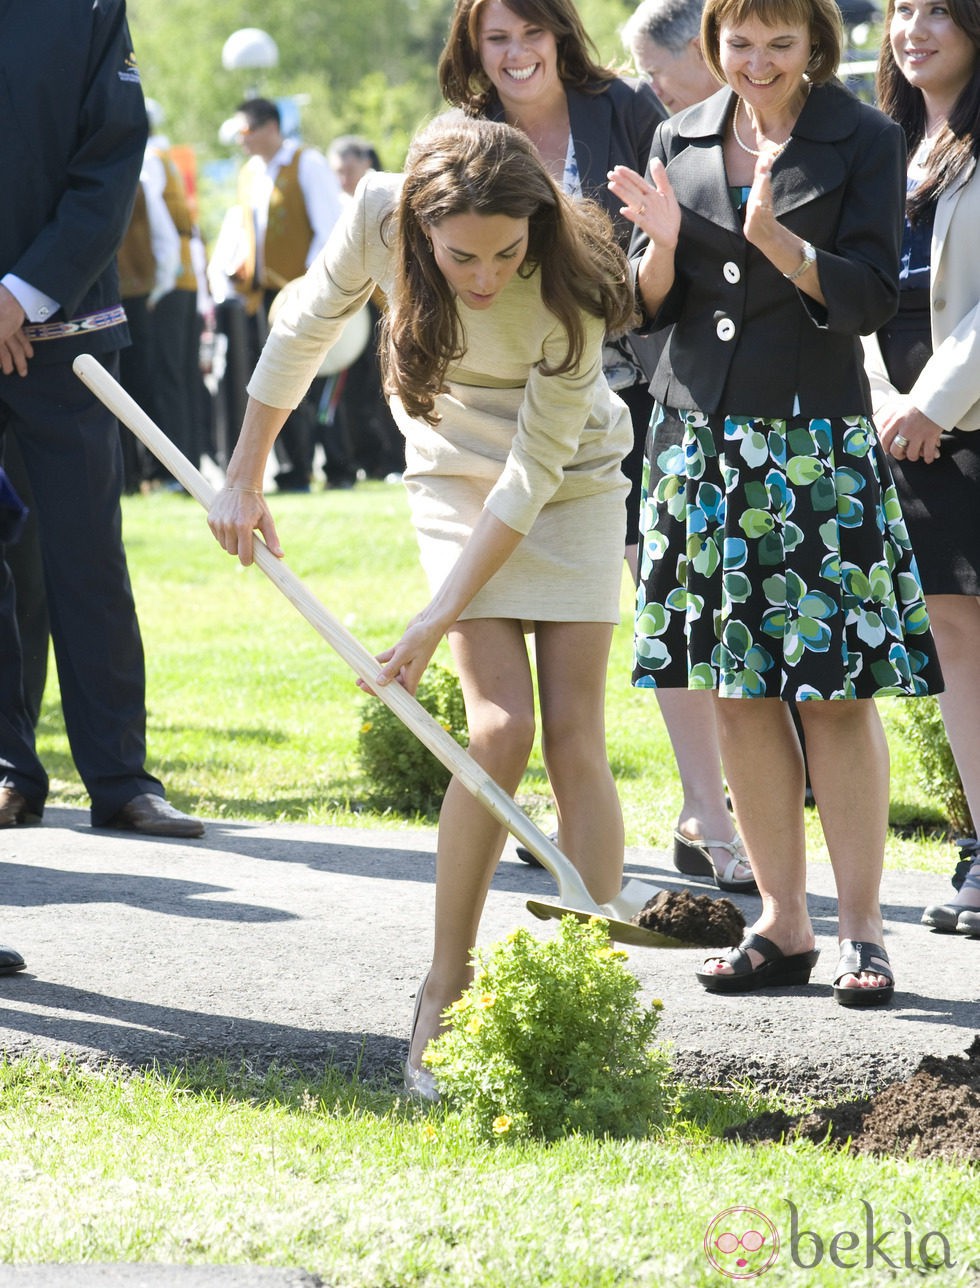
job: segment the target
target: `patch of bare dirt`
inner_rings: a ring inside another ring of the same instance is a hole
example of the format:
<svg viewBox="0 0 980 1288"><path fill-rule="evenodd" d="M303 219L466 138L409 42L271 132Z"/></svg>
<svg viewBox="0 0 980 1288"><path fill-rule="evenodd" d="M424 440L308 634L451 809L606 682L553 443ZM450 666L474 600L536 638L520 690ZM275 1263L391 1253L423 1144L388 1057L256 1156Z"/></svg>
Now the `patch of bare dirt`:
<svg viewBox="0 0 980 1288"><path fill-rule="evenodd" d="M750 1143L778 1142L784 1139L807 1139L817 1142L827 1141L854 1153L936 1156L962 1161L980 1161L980 1036L963 1056L924 1057L909 1079L889 1085L872 1098L857 1100L794 1117L778 1111L725 1130L724 1137Z"/></svg>
<svg viewBox="0 0 980 1288"><path fill-rule="evenodd" d="M714 899L706 895L693 895L686 891L674 892L662 891L648 902L631 920L643 928L671 936L693 946L710 948L736 946L744 935L745 921L741 912L731 900L724 898Z"/></svg>

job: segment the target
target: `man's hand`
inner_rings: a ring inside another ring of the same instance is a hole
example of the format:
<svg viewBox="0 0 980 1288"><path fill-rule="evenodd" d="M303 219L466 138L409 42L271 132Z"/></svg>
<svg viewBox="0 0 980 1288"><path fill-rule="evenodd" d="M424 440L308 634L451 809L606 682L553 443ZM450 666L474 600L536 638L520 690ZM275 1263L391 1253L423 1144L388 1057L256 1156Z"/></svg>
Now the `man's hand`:
<svg viewBox="0 0 980 1288"><path fill-rule="evenodd" d="M0 370L6 375L11 375L15 371L21 376L26 376L28 368L28 360L33 357L32 345L23 332L25 317L23 308L7 288L0 284Z"/></svg>

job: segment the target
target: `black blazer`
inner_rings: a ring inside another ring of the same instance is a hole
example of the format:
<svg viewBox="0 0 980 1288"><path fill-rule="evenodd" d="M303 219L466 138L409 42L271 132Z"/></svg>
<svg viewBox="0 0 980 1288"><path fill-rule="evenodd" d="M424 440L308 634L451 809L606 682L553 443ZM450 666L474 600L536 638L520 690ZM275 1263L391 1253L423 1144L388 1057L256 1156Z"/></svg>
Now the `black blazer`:
<svg viewBox="0 0 980 1288"><path fill-rule="evenodd" d="M607 172L620 163L642 173L647 167L652 142L657 126L666 119L666 112L647 83L630 79L615 79L597 84L589 90L566 89L571 132L584 195L600 204L612 218L621 244L627 249L633 225L619 213L621 203L608 191ZM491 119L504 120L503 107L495 96L488 105L487 114Z"/></svg>
<svg viewBox="0 0 980 1288"><path fill-rule="evenodd" d="M10 271L63 306L51 322L87 315L120 303L115 257L129 220L142 165L147 132L146 111L127 24L124 0L50 0L29 4L0 0L0 120L0 189L6 195L0 205L0 277ZM33 363L68 361L79 351L104 352L129 341L125 325L62 339L35 342Z"/></svg>
<svg viewBox="0 0 980 1288"><path fill-rule="evenodd" d="M815 247L825 308L795 288L741 233L742 217L734 208L724 167L722 141L735 96L727 87L660 126L651 153L663 161L683 211L674 286L650 327L669 330L650 388L657 400L673 408L769 417L854 415L872 412L859 335L874 332L896 312L905 190L905 144L900 127L835 83L812 88L789 144L773 164L773 205L777 219ZM637 229L630 251L635 271L649 239Z"/></svg>

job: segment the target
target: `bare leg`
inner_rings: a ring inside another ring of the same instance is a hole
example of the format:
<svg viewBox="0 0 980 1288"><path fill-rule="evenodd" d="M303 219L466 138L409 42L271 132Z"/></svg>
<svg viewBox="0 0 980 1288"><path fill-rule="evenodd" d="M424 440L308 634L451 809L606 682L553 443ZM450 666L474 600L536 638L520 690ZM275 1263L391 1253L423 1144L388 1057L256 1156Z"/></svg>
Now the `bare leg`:
<svg viewBox="0 0 980 1288"><path fill-rule="evenodd" d="M715 705L718 696L712 692L681 689L656 689L656 696L678 768L683 796L677 830L690 840L707 839L730 841L737 835L726 804ZM635 585L637 578L638 545L628 545L625 550L625 558ZM724 850L712 850L712 858L719 873L731 860L731 854ZM748 865L740 864L731 875L731 880L742 881L751 875Z"/></svg>
<svg viewBox="0 0 980 1288"><path fill-rule="evenodd" d="M600 904L614 897L622 886L624 831L620 803L606 754L604 709L606 672L613 627L600 623L548 623L536 625L536 657L542 730L542 752L555 799L559 823L559 846L579 870L592 897Z"/></svg>
<svg viewBox="0 0 980 1288"><path fill-rule="evenodd" d="M410 1063L417 1069L426 1043L439 1032L441 1012L461 995L471 980L470 957L488 889L506 838L505 828L454 778L449 785L440 813L436 873L435 927L432 965L426 983L410 1053ZM462 687L469 730L469 752L505 791L516 792L532 748L535 727L530 666L520 624L509 619L479 619L456 624L449 633L449 642Z"/></svg>
<svg viewBox="0 0 980 1288"><path fill-rule="evenodd" d="M803 818L805 782L802 751L787 705L777 699L730 699L718 699L717 714L721 754L733 796L738 824L762 898L762 909L752 929L772 940L787 956L812 950L814 937L807 907L805 837ZM730 964L711 958L704 969L722 974L731 972ZM760 955L749 950L754 965L762 964Z"/></svg>
<svg viewBox="0 0 980 1288"><path fill-rule="evenodd" d="M832 865L838 894L839 938L882 944L884 936L879 898L888 822L889 782L889 752L877 709L872 700L801 702L798 708L805 732L811 783ZM870 971L860 977L844 976L842 987L879 987L891 982Z"/></svg>
<svg viewBox="0 0 980 1288"><path fill-rule="evenodd" d="M971 596L928 596L927 604L947 689L938 698L946 731L975 826L980 827L980 600ZM980 888L963 887L950 902L954 907L980 908ZM980 873L980 867L975 862L974 870Z"/></svg>
<svg viewBox="0 0 980 1288"><path fill-rule="evenodd" d="M690 840L706 839L732 841L737 834L726 805L722 772L716 706L719 700L714 692L680 689L656 689L656 695L675 757L684 797L676 829ZM717 870L722 871L732 858L728 851L715 849L712 853ZM748 865L740 865L731 876L735 880L742 880L750 876Z"/></svg>

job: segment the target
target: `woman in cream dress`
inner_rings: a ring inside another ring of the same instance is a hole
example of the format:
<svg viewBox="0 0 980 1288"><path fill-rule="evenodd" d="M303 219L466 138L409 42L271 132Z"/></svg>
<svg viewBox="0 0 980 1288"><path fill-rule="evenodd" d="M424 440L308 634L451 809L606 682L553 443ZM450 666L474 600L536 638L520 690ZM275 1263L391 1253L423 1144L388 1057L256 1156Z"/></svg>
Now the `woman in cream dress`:
<svg viewBox="0 0 980 1288"><path fill-rule="evenodd" d="M604 688L609 646L618 611L626 482L619 465L631 439L630 417L601 374L603 338L632 321L632 294L625 263L599 210L563 196L525 137L509 126L452 114L424 129L410 149L404 176L371 174L361 183L345 219L307 275L305 291L280 315L253 376L242 434L208 521L225 550L250 563L254 528L279 552L275 526L260 491L265 461L289 409L299 401L338 330L380 284L392 301L383 355L393 414L406 439L406 485L432 599L379 660L378 685L398 681L413 692L439 641L447 635L466 701L471 754L511 794L523 776L535 731L532 678L523 629L533 622L544 757L557 800L564 848L598 902L607 901L621 888L623 821L605 751ZM505 840L504 828L454 779L442 806L438 841L434 954L431 968L418 993L405 1080L409 1090L433 1099L437 1088L420 1058L444 1011L470 982L469 961L487 888Z"/></svg>

